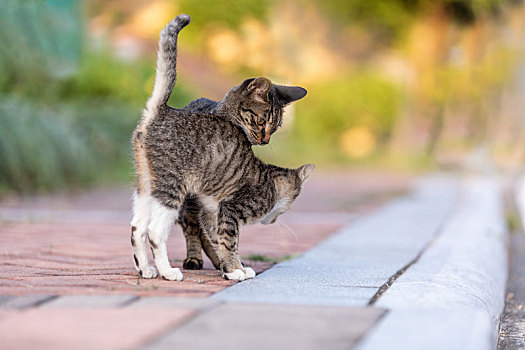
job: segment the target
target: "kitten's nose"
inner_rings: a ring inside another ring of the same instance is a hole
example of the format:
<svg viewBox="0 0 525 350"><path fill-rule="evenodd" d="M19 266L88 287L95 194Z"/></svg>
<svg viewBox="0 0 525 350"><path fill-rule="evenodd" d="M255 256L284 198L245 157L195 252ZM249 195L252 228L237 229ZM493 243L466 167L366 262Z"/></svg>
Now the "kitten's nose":
<svg viewBox="0 0 525 350"><path fill-rule="evenodd" d="M270 140L271 135L266 135L262 137L261 138L261 144L268 144Z"/></svg>

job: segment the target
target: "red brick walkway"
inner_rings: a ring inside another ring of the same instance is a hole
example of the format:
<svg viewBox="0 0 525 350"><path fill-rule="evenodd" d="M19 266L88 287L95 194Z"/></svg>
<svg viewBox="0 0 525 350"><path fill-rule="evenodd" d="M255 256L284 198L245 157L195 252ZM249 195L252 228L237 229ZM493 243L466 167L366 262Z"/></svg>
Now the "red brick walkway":
<svg viewBox="0 0 525 350"><path fill-rule="evenodd" d="M53 294L59 295L74 294L94 294L99 295L114 294L205 297L235 283L223 280L207 260L203 271L183 270L184 282L172 282L159 279L147 280L138 278L133 266L129 236L130 188L117 188L92 191L75 195L31 198L8 198L0 203L0 295ZM290 212L282 216L281 223L268 226L258 225L246 227L241 231L240 252L244 261L259 273L272 265L271 261L251 261L246 258L257 254L271 260L296 255L308 249L344 225L356 215L369 211L391 197L400 193L406 189L410 180L409 176L374 172L330 173L318 172L305 186L302 193ZM170 256L174 266L181 267L185 252L184 238L178 227L168 241Z"/></svg>

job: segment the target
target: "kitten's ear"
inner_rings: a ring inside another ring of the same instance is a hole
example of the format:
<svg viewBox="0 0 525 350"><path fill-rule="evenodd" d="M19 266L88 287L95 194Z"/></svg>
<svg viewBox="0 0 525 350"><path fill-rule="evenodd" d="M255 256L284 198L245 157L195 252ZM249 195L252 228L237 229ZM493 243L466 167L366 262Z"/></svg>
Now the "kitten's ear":
<svg viewBox="0 0 525 350"><path fill-rule="evenodd" d="M307 94L307 90L301 87L297 86L287 86L275 85L275 90L277 94L279 102L283 105L285 105L303 98Z"/></svg>
<svg viewBox="0 0 525 350"><path fill-rule="evenodd" d="M244 80L240 85L240 91L246 91L248 87L255 79L256 78L251 78Z"/></svg>
<svg viewBox="0 0 525 350"><path fill-rule="evenodd" d="M259 77L259 78L254 79L248 86L246 90L251 94L255 94L259 96L262 96L266 98L269 92L272 87L272 82L268 79L263 77Z"/></svg>
<svg viewBox="0 0 525 350"><path fill-rule="evenodd" d="M298 175L302 183L306 182L313 172L315 168L315 165L311 164L306 164L296 169Z"/></svg>

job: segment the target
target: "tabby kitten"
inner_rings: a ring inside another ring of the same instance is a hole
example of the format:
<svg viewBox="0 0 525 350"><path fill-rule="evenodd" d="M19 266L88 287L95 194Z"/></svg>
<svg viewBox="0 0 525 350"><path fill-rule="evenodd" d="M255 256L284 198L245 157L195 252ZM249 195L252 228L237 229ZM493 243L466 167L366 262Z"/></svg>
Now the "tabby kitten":
<svg viewBox="0 0 525 350"><path fill-rule="evenodd" d="M273 84L266 78L254 78L245 80L242 84L231 89L219 103L203 98L190 102L183 110L205 112L224 117L232 122L243 130L251 144L258 144L263 145L268 143L272 134L281 126L283 107L290 103L303 97L307 91L299 87L278 86ZM218 261L209 242L198 226L198 202L190 194L184 202L178 223L182 226L187 246L187 256L183 264L184 269L203 269L202 248L217 269Z"/></svg>
<svg viewBox="0 0 525 350"><path fill-rule="evenodd" d="M232 88L220 102L203 98L199 98L191 102L182 109L198 112L205 112L222 116L242 128L251 143L263 145L269 143L271 135L281 126L282 122L283 107L290 103L302 98L307 94L306 90L300 87L275 85L265 78L253 78L245 80L241 85ZM202 248L217 269L220 264L209 241L202 231L199 226L198 214L200 210L194 196L188 194L181 209L178 222L181 226L186 240L187 250L187 256L183 264L184 269L203 269ZM180 24L175 30L168 33L176 43L179 31L190 22L189 16L182 15L173 20ZM176 45L174 50L163 53L172 58L173 66L169 68L172 79L175 79L176 71L176 58L177 52Z"/></svg>
<svg viewBox="0 0 525 350"><path fill-rule="evenodd" d="M278 216L288 210L299 193L302 185L313 172L314 165L305 165L297 169L287 169L265 164L254 155L251 149L252 142L243 127L235 124L235 116L215 115L174 109L166 105L174 85L176 56L169 54L176 51L176 35L189 21L189 16L179 16L164 28L161 34L157 65L157 74L154 89L133 136L135 163L137 178L137 189L134 196L131 242L133 247L135 266L142 277L153 278L157 276L157 270L148 264L146 249L146 239L148 238L158 272L164 278L170 280L182 280L183 276L179 269L171 267L167 255L166 242L172 226L177 219L183 202L187 195L192 195L199 208L197 214L200 228L209 239L224 277L228 279L241 280L255 276L252 269L243 267L238 254L239 229L241 225L258 222L266 224L274 222ZM263 89L270 90L263 84Z"/></svg>

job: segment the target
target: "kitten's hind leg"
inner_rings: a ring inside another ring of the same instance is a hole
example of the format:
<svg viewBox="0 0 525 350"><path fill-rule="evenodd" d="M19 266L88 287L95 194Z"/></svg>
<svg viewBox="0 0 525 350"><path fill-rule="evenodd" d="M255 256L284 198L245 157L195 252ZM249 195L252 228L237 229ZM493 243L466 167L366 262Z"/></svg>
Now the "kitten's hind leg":
<svg viewBox="0 0 525 350"><path fill-rule="evenodd" d="M157 277L157 271L153 266L148 265L148 261L146 243L147 232L150 219L150 203L151 197L148 195L134 193L133 210L133 217L131 223L131 242L133 250L135 268L143 278L153 278Z"/></svg>
<svg viewBox="0 0 525 350"><path fill-rule="evenodd" d="M172 268L169 262L166 244L169 234L178 215L178 209L170 208L163 205L154 199L151 199L151 220L148 227L149 239L156 265L160 275L167 280L174 280L181 281L183 276L179 268Z"/></svg>
<svg viewBox="0 0 525 350"><path fill-rule="evenodd" d="M183 231L186 241L187 255L183 263L183 268L191 270L201 270L203 267L202 249L201 242L199 238L200 229L198 225L194 226L193 227L190 223Z"/></svg>
<svg viewBox="0 0 525 350"><path fill-rule="evenodd" d="M195 195L188 195L185 199L180 212L178 222L182 228L186 242L187 252L187 256L183 263L183 268L185 269L198 270L203 268L202 250L201 241L199 237L201 232L199 221L199 217L200 209L199 204L196 200Z"/></svg>

